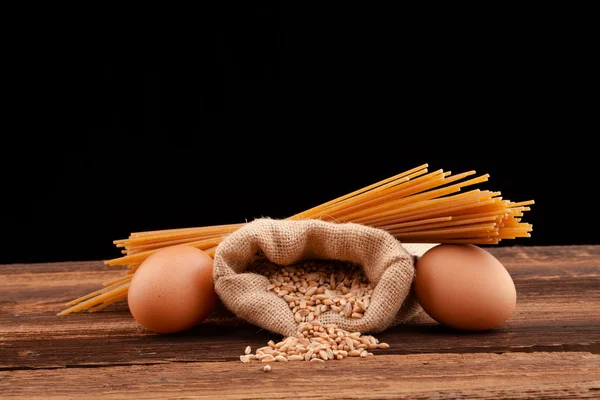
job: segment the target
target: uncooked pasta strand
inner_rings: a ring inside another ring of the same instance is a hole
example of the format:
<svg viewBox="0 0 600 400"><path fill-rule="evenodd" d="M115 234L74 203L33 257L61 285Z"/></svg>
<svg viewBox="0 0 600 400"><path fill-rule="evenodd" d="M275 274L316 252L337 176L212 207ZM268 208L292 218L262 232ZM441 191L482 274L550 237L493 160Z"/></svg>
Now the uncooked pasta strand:
<svg viewBox="0 0 600 400"><path fill-rule="evenodd" d="M495 198L483 205L482 203L481 207L476 211L481 212L490 212L496 210L510 210L506 206L505 202L500 199L502 198ZM465 215L469 214L472 210L468 210L457 210L456 213L458 215ZM510 211L507 213L510 215Z"/></svg>
<svg viewBox="0 0 600 400"><path fill-rule="evenodd" d="M110 298L121 293L127 292L130 283L125 283L106 292L100 295L94 297L88 300L81 302L59 313L58 315L65 315L69 313L76 312L80 311L87 308L100 303L106 299Z"/></svg>
<svg viewBox="0 0 600 400"><path fill-rule="evenodd" d="M531 205L535 204L534 200L531 200L527 201L519 202L517 203L513 202L509 202L509 206L512 207L519 207L524 206Z"/></svg>
<svg viewBox="0 0 600 400"><path fill-rule="evenodd" d="M438 191L430 190L436 187L440 187L464 178L475 173L475 171L470 171L448 178L446 177L451 173L440 170L435 172L440 176L435 175L422 177L427 178L417 182L417 179L409 186L398 188L396 192L383 195L379 198L371 199L366 199L357 205L344 207L342 215L334 214L330 214L335 220L360 222L360 215L365 213L372 214L378 214L387 210L393 209L403 205L411 204L428 199L460 191L461 187L466 186L466 183L471 184L470 181L455 185L445 187Z"/></svg>
<svg viewBox="0 0 600 400"><path fill-rule="evenodd" d="M119 301L123 300L127 298L127 292L121 292L105 300L101 303L96 305L89 308L88 307L88 312L95 312L115 303Z"/></svg>
<svg viewBox="0 0 600 400"><path fill-rule="evenodd" d="M413 193L417 193L420 190L419 187L433 187L442 185L444 181L444 171L440 170L422 177L414 181L395 186L391 189L383 193L379 194L367 193L359 198L352 198L343 204L339 204L334 208L330 208L325 211L328 217L339 219L343 216L346 220L349 216L363 211L366 209L370 209L396 201Z"/></svg>
<svg viewBox="0 0 600 400"><path fill-rule="evenodd" d="M144 259L160 249L155 249L151 250L126 256L106 261L105 260L105 264L110 265L123 265ZM197 241L187 243L190 244L189 245L203 249L207 249L221 242L222 238L214 238L210 239Z"/></svg>
<svg viewBox="0 0 600 400"><path fill-rule="evenodd" d="M160 236L142 237L137 237L129 239L116 245L116 247L136 247L144 245L158 244L170 241L186 240L192 238L206 239L221 236L225 230L220 231L207 233L191 231L185 234L179 235Z"/></svg>
<svg viewBox="0 0 600 400"><path fill-rule="evenodd" d="M141 237L161 235L169 236L172 234L176 234L188 231L196 231L202 233L207 233L228 230L234 230L240 227L244 223L237 223L233 224L227 224L210 226L198 227L183 228L173 229L157 230L144 232L134 232L129 236L136 237Z"/></svg>
<svg viewBox="0 0 600 400"><path fill-rule="evenodd" d="M387 228L403 228L417 226L426 225L441 222L451 221L454 218L450 216L445 216L447 217L441 217L422 220L408 222L404 223L400 223L394 224L387 226L383 225L381 225L386 227Z"/></svg>
<svg viewBox="0 0 600 400"><path fill-rule="evenodd" d="M336 203L338 203L350 198L355 197L365 192L381 190L382 187L388 187L385 185L392 185L401 180L409 177L414 174L426 173L427 171L428 164L424 164L420 166L380 181L368 186L335 199L300 213L294 215L289 218L293 220L307 218L312 218L322 210Z"/></svg>
<svg viewBox="0 0 600 400"><path fill-rule="evenodd" d="M418 182L443 174L443 170L439 170L417 178L411 181L410 179L412 176L405 177L401 182L392 182L382 186L374 190L364 192L327 206L311 211L309 218L315 218L326 215L331 218L337 218L339 212L347 213L355 207L360 207L369 202L374 201L382 202L393 197L397 196L397 193L407 186L412 186L416 180ZM289 219L298 219L296 216Z"/></svg>
<svg viewBox="0 0 600 400"><path fill-rule="evenodd" d="M509 214L509 210L500 208L494 210L486 212L474 213L469 213L461 215L453 215L453 220L457 220L475 218L491 216L496 216L500 218L501 218L508 215Z"/></svg>
<svg viewBox="0 0 600 400"><path fill-rule="evenodd" d="M494 203L494 199L482 200L478 199L474 201L464 202L460 201L458 202L437 204L430 208L412 210L398 215L395 220L398 222L405 222L415 220L427 219L437 217L452 215L453 213L481 207ZM367 225L378 226L377 222L368 220L362 222Z"/></svg>
<svg viewBox="0 0 600 400"><path fill-rule="evenodd" d="M497 220L497 217L492 216L490 217L483 217L479 218L467 219L455 221L451 220L446 222L434 223L402 228L398 228L397 225L384 226L380 226L381 229L389 230L393 229L395 233L404 233L417 232L440 228L448 228L456 226L467 225L476 223L493 221Z"/></svg>
<svg viewBox="0 0 600 400"><path fill-rule="evenodd" d="M96 291L90 293L73 300L65 304L67 306L71 306L79 303L83 301L99 295L101 295L111 291L117 286L120 286L120 284L116 284L118 285L112 285L108 287L105 287Z"/></svg>
<svg viewBox="0 0 600 400"><path fill-rule="evenodd" d="M455 233L447 235L428 236L430 235L422 236L412 235L406 234L398 236L397 238L400 242L407 243L432 243L436 244L443 243L448 243L449 240L455 240L460 239L461 243L468 243L470 240L479 242L484 241L488 242L488 239L499 241L500 239L497 231L492 231L488 232L476 232L466 233L462 236Z"/></svg>
<svg viewBox="0 0 600 400"><path fill-rule="evenodd" d="M424 193L421 195L414 195L405 199L402 199L392 204L387 204L374 209L371 209L366 212L367 215L380 215L380 213L392 207L398 207L403 204L406 205L433 199L442 196L444 196L451 193L460 191L463 187L483 182L488 179L488 175L483 175L483 176L469 180L465 182L459 183ZM346 215L346 220L352 220L359 223L363 223L361 219L362 215L358 213L353 213L355 214ZM394 210L388 212L394 213Z"/></svg>
<svg viewBox="0 0 600 400"><path fill-rule="evenodd" d="M122 277L117 279L116 279L103 283L103 286L112 286L118 284L120 284L126 281L128 281L132 279L132 276L130 275L126 275Z"/></svg>
<svg viewBox="0 0 600 400"><path fill-rule="evenodd" d="M449 244L463 244L486 245L491 245L500 243L498 238L491 238L483 237L485 238L469 237L465 237L463 238L444 239L444 243ZM433 241L432 243L438 243Z"/></svg>
<svg viewBox="0 0 600 400"><path fill-rule="evenodd" d="M527 233L531 230L531 226L515 226L513 227L504 227L500 229L501 232L507 234L518 234L523 233L523 234Z"/></svg>
<svg viewBox="0 0 600 400"><path fill-rule="evenodd" d="M471 191L451 196L426 200L422 200L416 203L412 202L402 205L401 202L394 202L393 207L383 209L379 208L374 210L366 210L360 214L354 214L348 217L349 220L359 223L378 226L386 221L398 221L401 217L405 217L415 213L420 213L424 209L431 209L434 207L442 208L447 207L451 204L456 204L461 203L465 204L469 202L478 201L482 195L480 189L476 189Z"/></svg>
<svg viewBox="0 0 600 400"><path fill-rule="evenodd" d="M432 235L433 236L462 233L469 232L488 232L493 231L497 226L493 223L486 224L478 224L471 226L434 229L419 232L416 234L411 234L397 233L393 229L389 231L395 236L426 236Z"/></svg>
<svg viewBox="0 0 600 400"><path fill-rule="evenodd" d="M493 199L487 201L462 204L457 205L446 208L437 208L434 210L428 211L430 210L423 211L419 213L415 213L405 217L399 218L398 219L399 222L409 221L427 218L432 218L436 216L450 215L457 212L470 209L474 209L482 206L489 203L493 202Z"/></svg>
<svg viewBox="0 0 600 400"><path fill-rule="evenodd" d="M208 241L211 239L220 239L224 236L225 232L221 233L223 234L217 235L212 235L208 237L202 236L193 236L176 240L169 240L161 242L153 242L146 245L138 244L129 248L126 254L131 255L142 252L156 249L168 246L182 244L199 242Z"/></svg>

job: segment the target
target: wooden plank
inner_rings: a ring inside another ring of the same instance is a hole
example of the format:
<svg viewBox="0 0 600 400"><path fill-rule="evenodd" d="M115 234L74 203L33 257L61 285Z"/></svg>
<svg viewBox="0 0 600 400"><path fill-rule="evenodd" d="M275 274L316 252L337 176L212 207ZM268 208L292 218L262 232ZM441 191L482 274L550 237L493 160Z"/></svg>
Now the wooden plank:
<svg viewBox="0 0 600 400"><path fill-rule="evenodd" d="M264 364L257 361L247 364L236 362L184 362L154 365L131 365L103 367L5 371L0 373L0 398L30 398L61 399L65 398L146 399L190 398L199 399L322 399L409 399L432 398L455 399L475 398L482 399L547 399L600 398L600 355L580 352L560 353L537 353L471 354L439 354L383 355L360 359L353 358L322 363L297 362L273 363L271 372L262 371Z"/></svg>
<svg viewBox="0 0 600 400"><path fill-rule="evenodd" d="M247 344L258 348L278 336L239 321L210 321L182 334L163 336L142 330L129 314L125 302L95 313L83 313L60 317L55 314L64 308L64 303L101 287L101 283L123 275L118 269L104 266L101 262L73 262L28 265L16 264L0 266L0 370L36 368L132 364L155 364L175 362L220 361L235 361ZM515 314L500 328L488 332L462 333L446 329L426 318L422 323L395 327L375 336L393 346L381 354L565 351L600 353L600 246L573 246L569 247L505 247L490 249L509 270L517 286L518 302ZM221 309L219 315L228 315Z"/></svg>

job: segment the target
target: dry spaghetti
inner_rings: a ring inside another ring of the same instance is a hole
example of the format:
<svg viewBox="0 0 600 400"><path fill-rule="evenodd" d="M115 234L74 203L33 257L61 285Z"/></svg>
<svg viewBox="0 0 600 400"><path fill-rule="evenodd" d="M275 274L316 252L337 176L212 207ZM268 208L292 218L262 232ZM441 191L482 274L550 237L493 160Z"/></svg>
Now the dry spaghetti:
<svg viewBox="0 0 600 400"><path fill-rule="evenodd" d="M317 219L342 223L353 222L386 230L400 241L406 243L464 243L488 245L496 244L503 240L530 236L532 225L521 221L524 214L535 201L514 202L501 198L501 192L476 189L463 192L463 188L486 182L489 178L488 174L468 179L476 171L469 171L454 175L445 170L428 171L428 163L417 167L289 217L290 220ZM136 270L147 257L163 247L178 244L185 244L199 248L211 256L225 236L245 225L245 223L223 225L173 229L131 233L127 239L114 240L114 244L121 249L123 256L105 261L108 266L127 266L124 276L105 283L104 288L67 303L67 308L57 315L64 315L85 310L93 312L126 298L129 283Z"/></svg>

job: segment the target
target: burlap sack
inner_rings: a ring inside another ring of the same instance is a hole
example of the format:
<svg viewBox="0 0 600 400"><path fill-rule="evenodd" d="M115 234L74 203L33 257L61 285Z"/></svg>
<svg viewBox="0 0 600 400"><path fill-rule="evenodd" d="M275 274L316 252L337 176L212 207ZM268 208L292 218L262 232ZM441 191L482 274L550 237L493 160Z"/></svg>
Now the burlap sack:
<svg viewBox="0 0 600 400"><path fill-rule="evenodd" d="M288 265L311 259L337 260L357 263L362 267L369 281L377 283L369 306L361 319L348 318L332 311L326 312L317 317L322 324L333 323L343 329L365 333L376 333L410 320L422 313L422 309L411 293L415 259L429 249L432 245L403 245L386 231L354 223L337 223L311 219L296 221L261 218L253 221L224 238L217 248L214 257L214 271L215 289L225 307L237 316L250 323L271 331L287 336L295 334L298 326L291 310L284 299L265 289L270 283L266 277L256 273L245 271L259 253L275 264Z"/></svg>

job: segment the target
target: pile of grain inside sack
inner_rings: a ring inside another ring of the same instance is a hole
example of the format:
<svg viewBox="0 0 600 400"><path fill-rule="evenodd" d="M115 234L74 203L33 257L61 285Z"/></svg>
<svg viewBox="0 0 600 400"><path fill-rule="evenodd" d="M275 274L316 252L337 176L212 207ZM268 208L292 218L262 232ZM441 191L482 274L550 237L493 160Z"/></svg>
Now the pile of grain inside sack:
<svg viewBox="0 0 600 400"><path fill-rule="evenodd" d="M328 311L333 311L348 318L362 318L370 303L375 284L369 282L361 267L357 264L335 260L310 260L287 266L280 266L263 260L250 267L247 271L262 274L270 280L265 290L274 292L288 303L299 326L296 336L289 336L276 343L272 340L252 354L252 350L249 345L240 357L241 361L247 363L255 360L267 363L271 362L304 361L323 362L331 360L341 360L347 357L368 357L374 354L368 350L389 348L388 343L381 343L373 336L344 330L332 324L323 325L318 320L319 315Z"/></svg>

